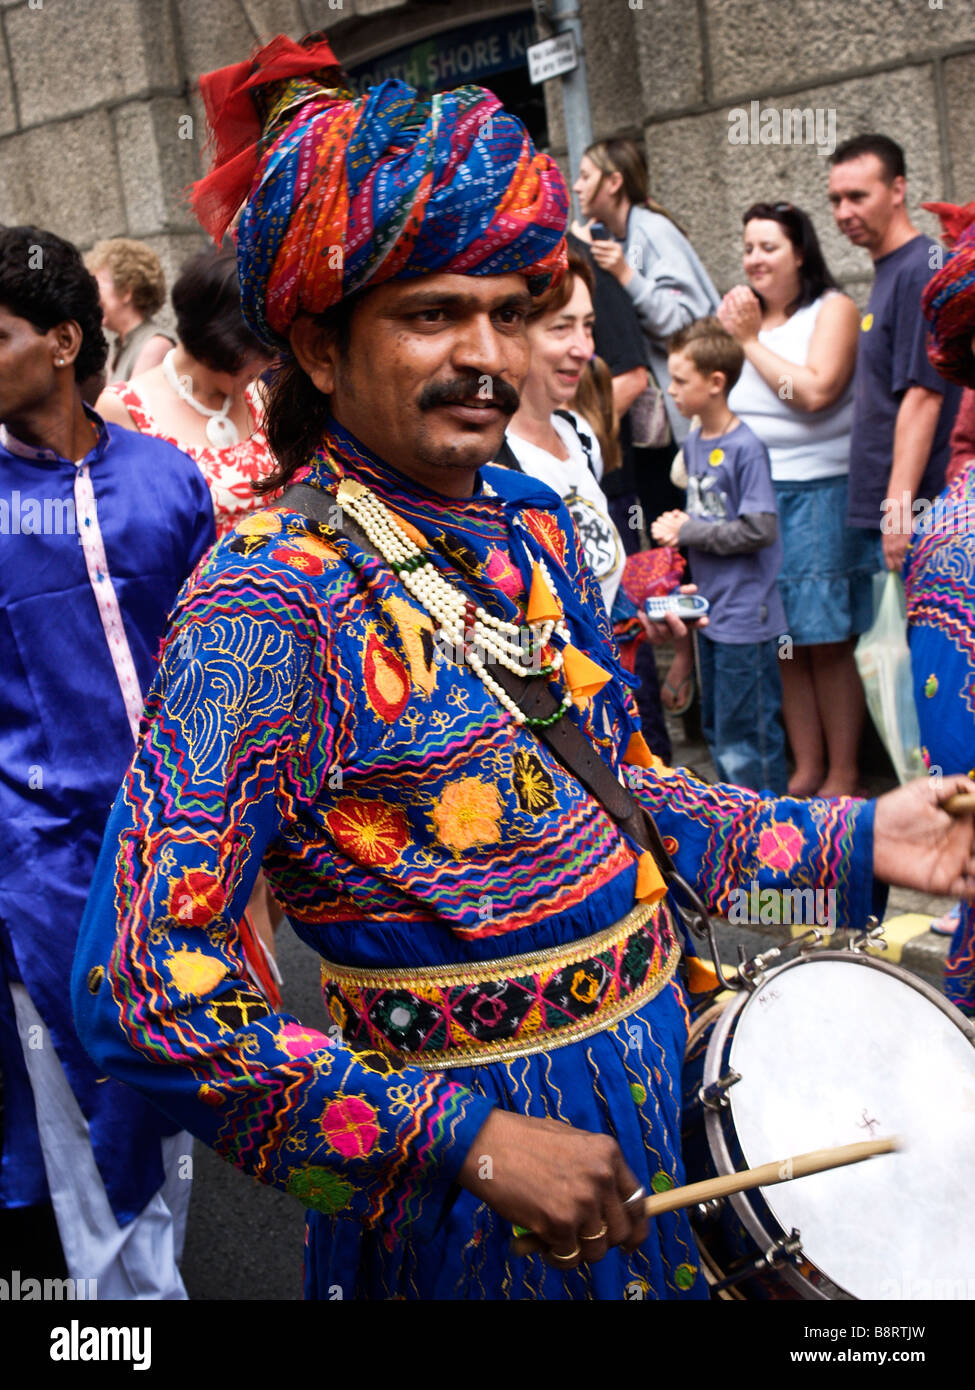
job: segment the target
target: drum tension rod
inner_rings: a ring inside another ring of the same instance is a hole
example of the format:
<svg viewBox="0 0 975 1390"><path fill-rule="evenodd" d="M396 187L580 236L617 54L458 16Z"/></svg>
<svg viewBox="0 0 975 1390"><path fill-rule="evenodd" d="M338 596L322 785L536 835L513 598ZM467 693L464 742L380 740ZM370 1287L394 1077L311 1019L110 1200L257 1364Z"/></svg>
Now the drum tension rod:
<svg viewBox="0 0 975 1390"><path fill-rule="evenodd" d="M726 1093L731 1087L742 1079L741 1074L730 1068L727 1073L708 1085L699 1087L697 1095L701 1103L705 1108L716 1111L726 1108L729 1103Z"/></svg>
<svg viewBox="0 0 975 1390"><path fill-rule="evenodd" d="M867 951L872 944L885 951L889 944L884 939L884 926L875 915L867 919L866 928L856 936L850 946L851 951L861 953Z"/></svg>
<svg viewBox="0 0 975 1390"><path fill-rule="evenodd" d="M762 1254L750 1262L743 1268L711 1286L711 1293L716 1294L767 1268L774 1269L783 1264L787 1263L799 1265L802 1253L800 1232L794 1227L789 1236L778 1239Z"/></svg>

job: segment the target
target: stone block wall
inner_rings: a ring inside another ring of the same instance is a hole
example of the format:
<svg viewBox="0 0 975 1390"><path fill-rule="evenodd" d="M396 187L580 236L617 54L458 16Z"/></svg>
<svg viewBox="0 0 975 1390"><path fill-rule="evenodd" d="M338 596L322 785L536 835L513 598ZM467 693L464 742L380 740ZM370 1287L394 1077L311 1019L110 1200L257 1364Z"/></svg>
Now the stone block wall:
<svg viewBox="0 0 975 1390"><path fill-rule="evenodd" d="M686 227L720 288L739 280L740 213L758 198L787 199L811 212L835 272L861 297L872 275L868 258L836 234L826 198L827 160L816 144L732 143L730 113L809 108L840 141L866 128L886 131L906 147L912 209L923 199L975 199L975 148L972 107L975 90L975 0L639 0L579 0L595 137L621 132L646 139L653 193ZM350 64L451 23L459 25L518 7L517 0L452 0L451 5L411 0L0 0L0 220L38 222L88 248L97 238L132 234L157 247L170 276L202 238L185 202L185 189L204 166L202 108L194 89L198 73L242 58L278 31L294 36L323 27ZM555 78L545 90L553 154L566 157L560 83ZM936 221L921 212L918 224L933 232Z"/></svg>
<svg viewBox="0 0 975 1390"><path fill-rule="evenodd" d="M910 207L919 228L937 234L938 220L917 208L922 200L975 200L975 0L685 0L580 0L595 139L619 132L645 138L653 194L685 226L720 289L740 280L741 213L754 200L792 201L814 219L831 269L862 300L872 277L870 260L836 231L826 195L829 160L816 144L794 143L775 143L731 143L733 111L756 112L756 132L761 136L763 112L799 109L819 113L823 147L871 129L890 135L906 148ZM564 140L554 128L555 155L564 155ZM764 129L771 138L776 123L769 117Z"/></svg>

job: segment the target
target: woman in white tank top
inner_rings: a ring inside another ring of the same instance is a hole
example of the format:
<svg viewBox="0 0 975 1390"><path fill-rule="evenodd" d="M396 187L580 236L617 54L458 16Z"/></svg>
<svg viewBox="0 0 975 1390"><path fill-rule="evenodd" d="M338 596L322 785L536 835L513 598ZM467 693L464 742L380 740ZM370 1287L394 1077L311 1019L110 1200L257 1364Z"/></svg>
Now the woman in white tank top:
<svg viewBox="0 0 975 1390"><path fill-rule="evenodd" d="M753 205L744 216L744 269L749 282L726 295L717 313L725 327L741 343L747 359L739 381L729 397L729 406L768 446L785 550L780 584L791 642L782 652L783 713L797 768L789 783L790 795L853 795L859 783L857 755L864 714L864 696L852 653L856 636L872 621L871 557L858 553L857 533L846 525L846 497L858 311L851 299L839 292L826 266L810 219L792 204Z"/></svg>

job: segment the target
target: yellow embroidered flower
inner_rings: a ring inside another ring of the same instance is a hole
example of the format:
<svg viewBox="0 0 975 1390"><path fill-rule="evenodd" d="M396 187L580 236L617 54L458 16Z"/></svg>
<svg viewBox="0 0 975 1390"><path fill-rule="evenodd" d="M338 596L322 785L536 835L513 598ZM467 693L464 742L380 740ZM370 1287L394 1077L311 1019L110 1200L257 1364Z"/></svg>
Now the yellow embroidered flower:
<svg viewBox="0 0 975 1390"><path fill-rule="evenodd" d="M181 950L170 955L166 961L174 986L185 996L191 995L200 996L206 995L227 975L227 968L222 962L199 951Z"/></svg>
<svg viewBox="0 0 975 1390"><path fill-rule="evenodd" d="M497 788L477 777L467 777L451 783L445 787L432 812L438 840L452 851L461 852L475 845L497 843L501 839L498 823L502 808Z"/></svg>

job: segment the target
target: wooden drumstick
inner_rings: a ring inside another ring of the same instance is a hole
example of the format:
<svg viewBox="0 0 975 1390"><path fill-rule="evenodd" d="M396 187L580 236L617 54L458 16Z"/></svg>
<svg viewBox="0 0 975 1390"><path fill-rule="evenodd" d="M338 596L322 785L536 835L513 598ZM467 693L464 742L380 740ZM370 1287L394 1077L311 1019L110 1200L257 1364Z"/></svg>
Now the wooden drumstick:
<svg viewBox="0 0 975 1390"><path fill-rule="evenodd" d="M943 808L951 814L956 815L975 813L975 793L962 792L954 794L943 803Z"/></svg>
<svg viewBox="0 0 975 1390"><path fill-rule="evenodd" d="M896 1151L901 1146L897 1138L883 1138L813 1151L746 1170L671 1189L645 1198L644 1213L650 1217L757 1187L764 1187L863 1161L879 1155ZM512 1253L523 1256L542 1249L542 1243L531 1234L518 1235L512 1243Z"/></svg>

